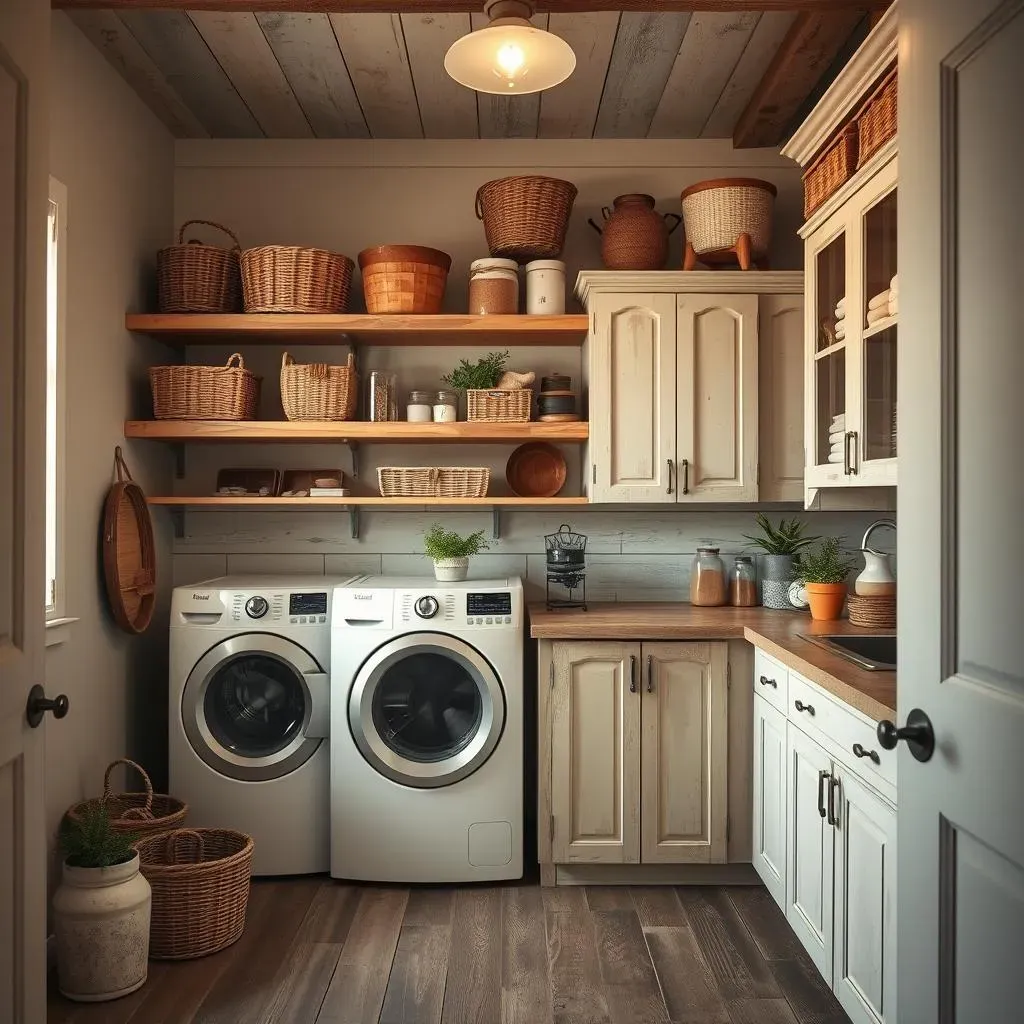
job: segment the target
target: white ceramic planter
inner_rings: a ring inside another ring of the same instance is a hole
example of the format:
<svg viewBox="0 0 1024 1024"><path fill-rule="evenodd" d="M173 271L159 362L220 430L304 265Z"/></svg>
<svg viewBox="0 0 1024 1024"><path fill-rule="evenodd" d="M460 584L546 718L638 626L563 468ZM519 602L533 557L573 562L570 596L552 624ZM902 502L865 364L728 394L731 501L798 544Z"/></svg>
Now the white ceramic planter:
<svg viewBox="0 0 1024 1024"><path fill-rule="evenodd" d="M56 937L59 991L70 999L89 1002L114 999L134 991L143 985L147 978L151 907L151 887L139 869L139 858L137 853L130 861L105 868L82 868L64 864L62 881L53 898Z"/></svg>
<svg viewBox="0 0 1024 1024"><path fill-rule="evenodd" d="M440 582L459 582L465 580L468 575L469 557L434 560L435 579Z"/></svg>

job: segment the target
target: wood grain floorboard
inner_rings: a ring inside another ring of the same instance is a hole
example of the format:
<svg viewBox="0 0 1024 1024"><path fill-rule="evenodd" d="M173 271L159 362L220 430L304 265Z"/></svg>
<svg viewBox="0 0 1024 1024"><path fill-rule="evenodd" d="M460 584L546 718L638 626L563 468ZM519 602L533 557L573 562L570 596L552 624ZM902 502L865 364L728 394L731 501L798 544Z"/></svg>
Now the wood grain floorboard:
<svg viewBox="0 0 1024 1024"><path fill-rule="evenodd" d="M768 960L787 960L799 958L805 955L797 937L786 921L785 917L767 890L759 886L733 886L726 889L726 894L757 944L764 958Z"/></svg>
<svg viewBox="0 0 1024 1024"><path fill-rule="evenodd" d="M451 929L446 925L416 925L402 925L379 1020L381 1024L436 1024L440 1021L444 999Z"/></svg>
<svg viewBox="0 0 1024 1024"><path fill-rule="evenodd" d="M57 991L55 977L49 999L46 1024L126 1024L146 999L151 988L157 985L167 965L151 961L148 967L147 980L143 988L118 1000L106 1003L79 1003L65 998Z"/></svg>
<svg viewBox="0 0 1024 1024"><path fill-rule="evenodd" d="M452 935L442 1017L443 1024L493 1024L500 1019L502 947L501 904L501 890L496 888L476 888L457 891L454 898L451 931Z"/></svg>
<svg viewBox="0 0 1024 1024"><path fill-rule="evenodd" d="M598 962L593 920L584 900L582 891L574 889L558 890L544 889L543 893L552 999L552 1016L554 1024L611 1024Z"/></svg>
<svg viewBox="0 0 1024 1024"><path fill-rule="evenodd" d="M552 1024L552 1000L547 950L544 906L540 890L536 887L518 886L502 890L502 927L503 931L501 981L501 1024Z"/></svg>
<svg viewBox="0 0 1024 1024"><path fill-rule="evenodd" d="M743 998L731 1003L729 1009L732 1024L798 1024L797 1020L785 998L759 999L755 998Z"/></svg>
<svg viewBox="0 0 1024 1024"><path fill-rule="evenodd" d="M669 1024L669 1017L657 978L636 913L631 909L627 911L593 911L599 963L611 1018L614 1024Z"/></svg>
<svg viewBox="0 0 1024 1024"><path fill-rule="evenodd" d="M418 888L410 892L403 922L406 926L431 925L449 926L451 921L454 890L449 888Z"/></svg>
<svg viewBox="0 0 1024 1024"><path fill-rule="evenodd" d="M807 956L802 952L795 960L772 962L771 968L782 991L800 1024L848 1024L849 1018L830 989Z"/></svg>
<svg viewBox="0 0 1024 1024"><path fill-rule="evenodd" d="M591 911L634 911L634 906L629 887L623 886L585 886L587 903Z"/></svg>
<svg viewBox="0 0 1024 1024"><path fill-rule="evenodd" d="M359 887L327 881L323 883L316 893L296 937L296 942L344 944L360 901L361 891Z"/></svg>
<svg viewBox="0 0 1024 1024"><path fill-rule="evenodd" d="M642 928L663 927L683 927L688 924L675 890L670 886L654 886L652 887L635 887L630 890L633 902Z"/></svg>
<svg viewBox="0 0 1024 1024"><path fill-rule="evenodd" d="M545 913L586 913L589 909L586 899L586 893L584 888L579 886L547 887L541 890Z"/></svg>
<svg viewBox="0 0 1024 1024"><path fill-rule="evenodd" d="M705 962L689 927L659 927L644 930L644 934L662 990L671 1024L730 1024L725 1003Z"/></svg>
<svg viewBox="0 0 1024 1024"><path fill-rule="evenodd" d="M278 983L265 1019L267 1024L315 1024L343 948L341 943L311 942L300 942L295 945L290 956L280 970Z"/></svg>

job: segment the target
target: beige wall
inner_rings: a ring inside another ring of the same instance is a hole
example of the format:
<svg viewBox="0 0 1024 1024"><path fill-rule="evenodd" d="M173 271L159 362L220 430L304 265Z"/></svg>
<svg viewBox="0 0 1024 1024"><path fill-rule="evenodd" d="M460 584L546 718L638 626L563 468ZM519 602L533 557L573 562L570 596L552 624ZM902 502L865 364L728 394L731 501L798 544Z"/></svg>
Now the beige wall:
<svg viewBox="0 0 1024 1024"><path fill-rule="evenodd" d="M168 356L160 345L130 336L123 329L123 311L148 305L156 249L167 242L172 227L173 139L65 15L55 12L52 22L51 174L66 186L68 195L67 256L67 478L67 614L80 619L68 628L68 641L47 650L47 691L67 693L71 707L66 720L47 722L47 807L49 824L54 829L68 804L99 792L106 763L129 752L150 763L161 783L165 777L166 597L169 537L165 524L157 523L158 547L163 571L161 605L148 634L134 639L115 628L104 594L98 541L105 494L111 480L114 445L122 442L123 418L148 410L146 366ZM157 446L124 446L127 460L141 486L158 492L169 486L169 454Z"/></svg>

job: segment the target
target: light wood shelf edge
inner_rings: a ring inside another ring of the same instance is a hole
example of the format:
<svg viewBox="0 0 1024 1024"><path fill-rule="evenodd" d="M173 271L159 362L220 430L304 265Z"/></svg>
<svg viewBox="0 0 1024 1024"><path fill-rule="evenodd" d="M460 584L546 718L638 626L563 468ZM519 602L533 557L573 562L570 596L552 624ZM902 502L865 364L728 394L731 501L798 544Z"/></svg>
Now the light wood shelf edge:
<svg viewBox="0 0 1024 1024"><path fill-rule="evenodd" d="M383 508L454 507L540 507L579 506L589 504L587 497L524 498L516 496L487 496L480 498L398 498L374 496L330 497L305 497L147 496L147 503L152 506L210 508L266 509L306 507L317 508L379 507Z"/></svg>
<svg viewBox="0 0 1024 1024"><path fill-rule="evenodd" d="M898 313L884 318L873 323L864 329L862 337L866 340L887 330L898 325Z"/></svg>

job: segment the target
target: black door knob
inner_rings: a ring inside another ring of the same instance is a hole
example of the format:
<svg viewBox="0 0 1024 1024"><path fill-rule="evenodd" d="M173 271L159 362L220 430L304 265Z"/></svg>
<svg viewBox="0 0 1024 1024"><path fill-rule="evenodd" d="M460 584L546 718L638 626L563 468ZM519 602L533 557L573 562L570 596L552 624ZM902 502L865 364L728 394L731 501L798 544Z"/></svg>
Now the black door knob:
<svg viewBox="0 0 1024 1024"><path fill-rule="evenodd" d="M35 728L41 724L45 712L52 712L55 718L62 719L67 715L69 708L69 701L66 695L60 694L54 699L48 699L42 686L37 684L31 688L26 707L26 718L30 727Z"/></svg>
<svg viewBox="0 0 1024 1024"><path fill-rule="evenodd" d="M894 722L887 720L879 721L876 732L879 742L884 749L893 750L901 739L906 741L913 756L921 762L927 762L933 756L935 743L933 726L926 713L920 709L915 708L908 714L905 727L897 728Z"/></svg>

